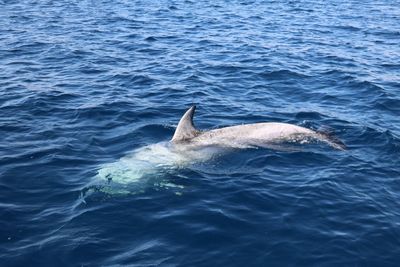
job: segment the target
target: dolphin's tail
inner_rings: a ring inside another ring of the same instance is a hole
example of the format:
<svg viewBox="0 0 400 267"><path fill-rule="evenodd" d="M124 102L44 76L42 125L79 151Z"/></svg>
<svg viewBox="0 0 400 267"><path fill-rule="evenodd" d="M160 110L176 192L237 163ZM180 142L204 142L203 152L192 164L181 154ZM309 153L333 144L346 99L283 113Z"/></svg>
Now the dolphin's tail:
<svg viewBox="0 0 400 267"><path fill-rule="evenodd" d="M347 148L345 144L337 137L334 134L325 132L317 132L319 139L320 139L328 144L334 148L340 150L344 151Z"/></svg>

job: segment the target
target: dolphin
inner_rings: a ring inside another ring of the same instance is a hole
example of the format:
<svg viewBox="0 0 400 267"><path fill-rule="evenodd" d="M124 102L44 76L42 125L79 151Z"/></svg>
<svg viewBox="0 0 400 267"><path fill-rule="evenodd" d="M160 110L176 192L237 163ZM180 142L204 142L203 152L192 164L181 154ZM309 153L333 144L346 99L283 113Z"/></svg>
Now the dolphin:
<svg viewBox="0 0 400 267"><path fill-rule="evenodd" d="M265 122L239 125L204 131L200 131L194 126L193 119L196 108L196 106L192 106L185 113L180 120L171 141L157 143L139 148L115 162L109 163L104 165L98 170L97 177L104 180L122 185L125 185L141 181L143 177L156 177L197 162L203 162L232 149L239 149L259 147L270 148L281 148L281 146L275 146L285 142L304 143L315 140L323 142L336 149L344 150L345 146L341 141L327 134L292 124L275 122Z"/></svg>
<svg viewBox="0 0 400 267"><path fill-rule="evenodd" d="M339 140L325 133L319 132L303 127L287 123L267 122L239 125L221 128L208 131L201 131L196 128L193 123L193 117L197 106L193 106L186 111L181 119L171 140L172 143L191 147L213 146L238 148L255 147L271 147L275 144L287 141L291 142L313 140L321 141L326 143L334 148L341 150L345 150L345 145Z"/></svg>

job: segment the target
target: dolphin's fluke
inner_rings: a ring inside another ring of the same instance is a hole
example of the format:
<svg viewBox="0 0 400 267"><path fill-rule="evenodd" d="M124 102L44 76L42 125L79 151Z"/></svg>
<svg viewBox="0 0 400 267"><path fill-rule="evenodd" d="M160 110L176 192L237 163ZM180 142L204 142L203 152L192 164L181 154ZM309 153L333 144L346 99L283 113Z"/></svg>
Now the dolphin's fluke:
<svg viewBox="0 0 400 267"><path fill-rule="evenodd" d="M193 123L193 118L196 107L195 105L188 110L186 112L182 117L180 120L175 132L171 141L176 142L187 140L192 138L196 136L200 133L195 127Z"/></svg>
<svg viewBox="0 0 400 267"><path fill-rule="evenodd" d="M321 138L324 141L334 148L340 150L346 150L347 148L345 144L338 138L332 133L322 132L321 131L317 133Z"/></svg>

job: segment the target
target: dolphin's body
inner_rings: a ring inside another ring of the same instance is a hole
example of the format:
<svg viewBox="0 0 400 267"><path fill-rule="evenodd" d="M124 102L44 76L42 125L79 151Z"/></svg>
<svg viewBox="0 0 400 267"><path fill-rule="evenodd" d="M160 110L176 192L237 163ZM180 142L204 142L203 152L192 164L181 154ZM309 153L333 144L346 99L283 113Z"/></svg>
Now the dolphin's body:
<svg viewBox="0 0 400 267"><path fill-rule="evenodd" d="M202 132L196 129L193 123L193 118L196 106L192 106L183 116L180 121L171 142L180 145L200 147L205 146L234 147L232 148L251 147L269 147L277 143L288 141L303 141L311 139L322 141L337 149L344 150L344 144L337 140L325 134L314 131L310 129L295 125L286 123L274 123L270 122L247 124L221 128L213 130Z"/></svg>
<svg viewBox="0 0 400 267"><path fill-rule="evenodd" d="M171 141L159 143L143 147L136 150L131 154L122 158L116 162L104 165L98 172L98 177L121 184L127 184L138 181L146 175L155 176L195 162L208 160L216 154L220 153L221 149L230 148L266 147L273 148L278 144L284 142L298 142L302 143L311 140L315 140L324 142L337 149L343 150L345 148L343 143L336 139L332 138L325 134L321 133L302 127L286 123L259 123L240 125L216 129L208 131L200 131L196 129L193 123L193 118L196 107L192 106L183 116L178 125Z"/></svg>

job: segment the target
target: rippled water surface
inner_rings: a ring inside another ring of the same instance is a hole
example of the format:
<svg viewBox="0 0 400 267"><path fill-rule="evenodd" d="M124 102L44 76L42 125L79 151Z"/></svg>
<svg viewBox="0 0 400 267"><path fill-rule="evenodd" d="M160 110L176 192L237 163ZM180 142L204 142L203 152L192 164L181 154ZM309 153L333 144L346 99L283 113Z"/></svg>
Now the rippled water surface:
<svg viewBox="0 0 400 267"><path fill-rule="evenodd" d="M124 1L56 1L0 0L0 266L207 266L398 266L400 259L400 4L396 1ZM124 185L95 178L104 166L115 166L134 152L153 147L159 156L170 158L157 144L170 139L183 112L193 103L197 104L196 125L202 129L267 121L284 122L332 132L348 146L346 151L336 150L323 144L298 144L295 149L278 150L263 148L236 149L176 167L148 172L135 182Z"/></svg>

